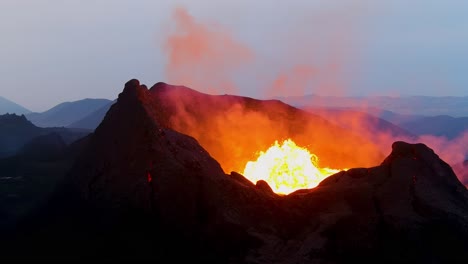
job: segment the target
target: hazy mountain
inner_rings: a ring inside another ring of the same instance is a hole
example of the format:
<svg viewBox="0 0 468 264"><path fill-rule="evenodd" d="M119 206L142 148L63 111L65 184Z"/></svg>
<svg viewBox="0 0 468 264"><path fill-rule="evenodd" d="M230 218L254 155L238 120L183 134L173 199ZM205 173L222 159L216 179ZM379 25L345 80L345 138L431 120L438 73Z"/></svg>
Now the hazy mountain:
<svg viewBox="0 0 468 264"><path fill-rule="evenodd" d="M18 114L18 115L31 113L31 111L18 104L15 103L1 96L0 97L0 115L7 113L13 113Z"/></svg>
<svg viewBox="0 0 468 264"><path fill-rule="evenodd" d="M363 110L369 114L383 119L394 124L399 125L403 123L405 123L415 121L422 118L423 118L427 117L423 115L401 114L387 110L380 109L376 108L371 108L369 109Z"/></svg>
<svg viewBox="0 0 468 264"><path fill-rule="evenodd" d="M405 115L386 110L374 109L370 109L364 110L370 114L382 118L416 135L428 135L443 136L452 139L456 137L468 129L468 117L455 117L444 115L433 116L411 115Z"/></svg>
<svg viewBox="0 0 468 264"><path fill-rule="evenodd" d="M361 135L368 135L370 136L377 135L384 133L396 137L411 138L415 136L412 132L383 119L361 111L347 108L327 108L305 107L303 109L320 116L333 123Z"/></svg>
<svg viewBox="0 0 468 264"><path fill-rule="evenodd" d="M110 107L116 102L112 101L97 110L77 121L68 125L68 127L73 128L81 128L94 130L97 126L101 123Z"/></svg>
<svg viewBox="0 0 468 264"><path fill-rule="evenodd" d="M468 96L464 97L442 97L420 96L399 97L381 96L355 97L324 96L314 95L305 95L307 96L287 97L277 97L281 100L296 107L349 107L362 109L365 108L374 108L383 109L405 115L424 115L429 116L444 115L448 115L456 117L461 117L468 116Z"/></svg>
<svg viewBox="0 0 468 264"><path fill-rule="evenodd" d="M373 129L379 129L379 127L392 133L401 133L403 129L408 133L415 135L425 135L444 136L450 139L453 139L468 129L468 97L426 97L422 96L394 98L392 97L362 97L358 98L348 97L333 97L306 96L302 97L289 97L280 99L304 109L314 109L318 111L326 111L322 115L331 121L339 119L339 123L346 126L347 118L336 118L339 116L344 117L345 115L349 116L356 112L366 113L370 115L387 121L393 124L393 127L387 123L376 120L364 120L363 116L359 118L366 124L374 124ZM400 127L400 132L398 132L396 127ZM464 105L466 100L467 105Z"/></svg>
<svg viewBox="0 0 468 264"><path fill-rule="evenodd" d="M47 135L51 133L55 133L60 136L63 141L67 144L69 144L89 134L91 130L79 129L57 128L40 128L28 121L24 115L20 116L13 114L7 114L3 115L0 115L0 158L15 155L27 143L37 137Z"/></svg>
<svg viewBox="0 0 468 264"><path fill-rule="evenodd" d="M441 115L443 116L435 116L423 117L412 121L400 123L399 125L404 128L416 134L421 135L428 134L438 136L443 136L451 139L456 137L468 130L468 117L460 117L456 118L449 116Z"/></svg>
<svg viewBox="0 0 468 264"><path fill-rule="evenodd" d="M62 103L44 112L40 113L30 113L25 116L34 124L40 127L66 127L75 122L83 118L104 106L110 103L112 101L105 99L85 99L77 101Z"/></svg>
<svg viewBox="0 0 468 264"><path fill-rule="evenodd" d="M224 100L248 105L249 109L272 110L271 105L282 105L275 101L265 102L246 98L199 95L186 88L158 84L149 90L133 79L126 86L79 156L67 177L68 181L45 206L18 225L18 232L11 231L0 237L3 258L20 260L35 259L149 260L160 263L345 263L352 262L375 263L466 263L468 259L468 191L458 180L449 165L443 161L426 145L395 142L388 157L371 167L350 169L331 176L314 189L300 190L285 196L276 195L261 181L255 185L236 172L225 174L219 163L193 138L171 129L176 120L172 119L174 109L184 109L184 113L203 111L192 108L207 100L209 105L225 106ZM177 105L178 100L163 100L176 95L177 99L189 100ZM202 117L207 117L217 113L212 111ZM244 132L243 137L256 137Z"/></svg>

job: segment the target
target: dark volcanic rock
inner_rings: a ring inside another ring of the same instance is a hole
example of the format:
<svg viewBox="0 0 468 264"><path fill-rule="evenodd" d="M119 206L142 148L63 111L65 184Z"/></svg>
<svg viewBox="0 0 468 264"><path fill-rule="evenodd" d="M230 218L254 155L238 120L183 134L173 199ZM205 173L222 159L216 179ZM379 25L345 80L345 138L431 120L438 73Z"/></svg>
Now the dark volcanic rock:
<svg viewBox="0 0 468 264"><path fill-rule="evenodd" d="M59 223L60 228L55 226L47 233L53 242L32 243L41 256L53 256L62 250L77 258L116 260L127 259L150 259L156 261L207 261L219 263L290 263L393 262L412 261L420 263L468 262L468 191L458 180L450 167L425 145L394 142L392 153L378 167L350 169L331 176L314 189L297 191L287 196L274 195L265 182L253 184L235 172L225 175L219 164L193 138L170 129L166 106L136 80L131 80L89 140L88 144L69 175L74 189L60 197L55 214L60 215L65 207L72 213L68 220L44 220L45 223ZM65 247L69 241L81 241L78 247Z"/></svg>
<svg viewBox="0 0 468 264"><path fill-rule="evenodd" d="M51 133L46 135L36 137L26 144L22 148L18 154L24 157L37 160L53 160L57 159L64 154L67 146L60 135L56 133Z"/></svg>
<svg viewBox="0 0 468 264"><path fill-rule="evenodd" d="M127 83L116 104L112 106L101 125L97 128L87 148L73 170L71 175L81 194L89 203L98 208L112 208L119 212L132 211L144 212L156 218L163 231L178 240L191 240L197 248L200 242L200 250L206 250L204 243L211 245L217 250L203 253L203 258L216 257L218 253L228 251L239 252L256 239L246 233L245 226L269 225L267 219L272 218L270 210L259 210L270 198L262 195L253 185L247 186L225 175L219 164L192 138L161 126L158 119L162 110L152 99L145 86L141 86L137 80L132 80ZM232 247L224 247L224 243L236 245ZM265 222L257 220L264 218Z"/></svg>
<svg viewBox="0 0 468 264"><path fill-rule="evenodd" d="M328 208L341 208L341 210L330 210L340 214L327 221L323 228L327 238L326 247L328 252L334 252L329 256L336 260L345 261L349 258L370 259L383 259L380 261L395 262L409 261L442 263L450 261L467 259L466 249L468 245L468 196L466 188L459 182L449 165L444 162L429 148L423 144L410 144L402 142L394 142L391 153L380 166L367 169L352 169L347 172L335 175L325 180L315 189L300 199L302 204L311 203L311 207L305 207L306 210L321 211L312 204L317 200L328 199L326 203ZM339 194L333 197L329 194Z"/></svg>

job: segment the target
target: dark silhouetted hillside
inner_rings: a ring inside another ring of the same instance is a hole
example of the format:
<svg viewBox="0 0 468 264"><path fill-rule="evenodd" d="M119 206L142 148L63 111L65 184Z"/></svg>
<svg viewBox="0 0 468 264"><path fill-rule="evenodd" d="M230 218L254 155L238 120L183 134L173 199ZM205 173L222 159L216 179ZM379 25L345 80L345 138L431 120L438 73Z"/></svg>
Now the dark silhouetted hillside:
<svg viewBox="0 0 468 264"><path fill-rule="evenodd" d="M60 158L60 156L64 154L67 145L59 134L53 132L53 133L48 134L40 136L34 138L23 146L20 150L18 154L25 158L37 160L54 160Z"/></svg>
<svg viewBox="0 0 468 264"><path fill-rule="evenodd" d="M15 154L24 144L33 138L41 134L41 129L32 124L30 121L28 121L24 115L20 116L13 114L7 114L0 116L0 157L4 157L6 156Z"/></svg>
<svg viewBox="0 0 468 264"><path fill-rule="evenodd" d="M26 115L27 119L31 121L34 124L40 127L66 127L75 122L83 118L104 106L110 103L112 101L105 99L84 99L79 101L62 103L44 112L40 113L31 113Z"/></svg>
<svg viewBox="0 0 468 264"><path fill-rule="evenodd" d="M224 96L209 96L184 88L159 83L150 90L135 79L127 82L123 91L93 134L86 138L87 142L64 181L53 197L41 208L0 237L0 246L4 251L0 258L19 260L62 260L101 261L144 260L159 263L409 263L468 263L468 191L460 182L449 165L442 160L427 145L393 142L391 153L378 164L367 168L353 168L330 176L313 189L300 190L282 197L272 192L265 182L251 183L238 173L226 174L216 160L192 137L174 130L174 111L178 108L202 118L231 109L226 101L246 105L249 111L265 111L279 119L294 116L303 121L312 120L332 131L337 127L321 120L275 101L261 101L248 98ZM202 116L199 108L204 102L213 111ZM279 117L278 107L287 113ZM243 132L244 137L253 136Z"/></svg>
<svg viewBox="0 0 468 264"><path fill-rule="evenodd" d="M92 131L84 129L52 128L41 128L34 125L29 121L28 121L24 115L20 116L13 114L0 115L0 158L15 155L27 143L37 137L47 135L51 133L55 133L60 136L63 141L67 144L69 144L87 135Z"/></svg>
<svg viewBox="0 0 468 264"><path fill-rule="evenodd" d="M11 157L0 159L0 232L3 234L17 224L25 216L44 206L50 199L55 190L61 183L67 173L70 169L76 157L83 149L87 142L87 137L81 139L67 146L59 135L55 133L45 135L36 137L24 146L17 155Z"/></svg>

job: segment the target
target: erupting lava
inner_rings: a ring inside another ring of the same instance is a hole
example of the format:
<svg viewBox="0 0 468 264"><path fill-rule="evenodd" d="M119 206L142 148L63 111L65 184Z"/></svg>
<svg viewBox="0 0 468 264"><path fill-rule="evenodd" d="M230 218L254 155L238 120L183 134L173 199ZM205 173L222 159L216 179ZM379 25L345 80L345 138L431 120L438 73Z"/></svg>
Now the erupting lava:
<svg viewBox="0 0 468 264"><path fill-rule="evenodd" d="M243 175L249 180L255 184L259 180L263 180L267 182L274 192L281 194L288 194L299 189L307 189L316 187L321 181L327 177L340 171L336 169L324 168L318 167L318 157L310 152L305 148L297 146L291 139L287 139L280 146L277 141L265 152L261 151L257 161L249 161L246 165Z"/></svg>

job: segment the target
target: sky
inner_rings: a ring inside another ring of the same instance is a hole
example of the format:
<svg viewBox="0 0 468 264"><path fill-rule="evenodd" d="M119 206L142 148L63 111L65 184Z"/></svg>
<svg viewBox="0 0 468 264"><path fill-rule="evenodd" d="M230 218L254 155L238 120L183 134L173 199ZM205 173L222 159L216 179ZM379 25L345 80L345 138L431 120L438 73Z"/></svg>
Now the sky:
<svg viewBox="0 0 468 264"><path fill-rule="evenodd" d="M126 81L135 77L149 86L159 81L187 85L204 92L217 93L231 93L259 98L307 94L336 95L393 95L468 96L468 1L458 0L286 0L178 0L0 0L0 95L35 111L44 111L59 103L87 98L102 98L115 99ZM203 31L213 43L197 63L197 56L179 59L177 55L188 53L184 35ZM207 81L210 86L223 86L206 91Z"/></svg>

